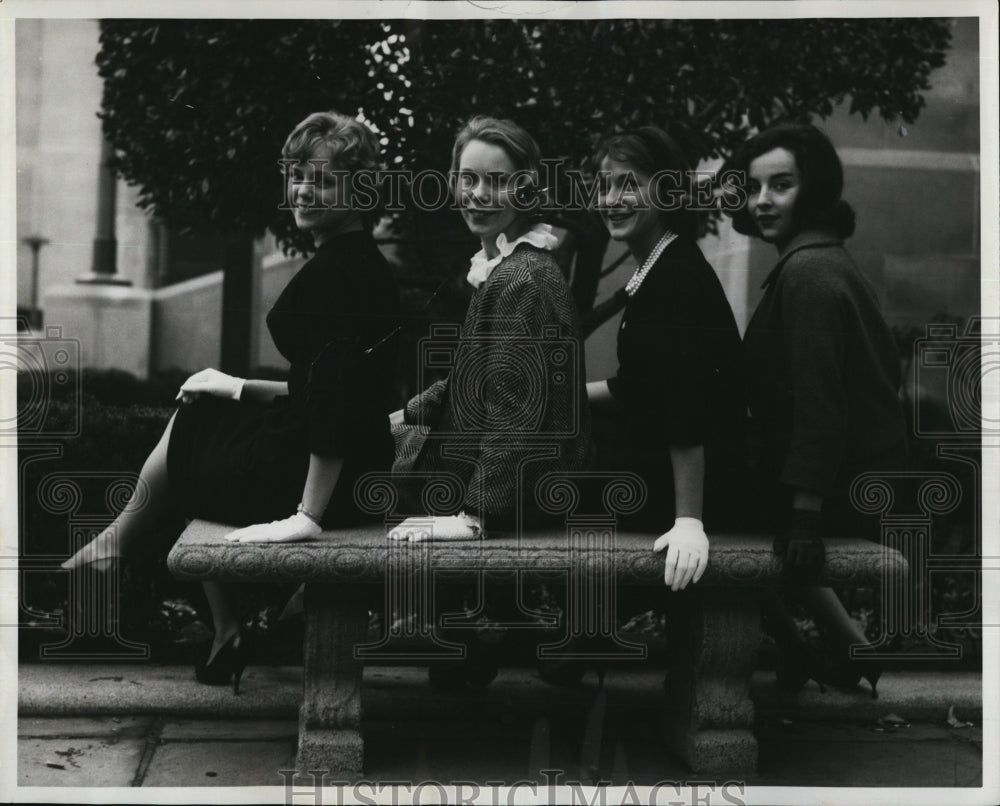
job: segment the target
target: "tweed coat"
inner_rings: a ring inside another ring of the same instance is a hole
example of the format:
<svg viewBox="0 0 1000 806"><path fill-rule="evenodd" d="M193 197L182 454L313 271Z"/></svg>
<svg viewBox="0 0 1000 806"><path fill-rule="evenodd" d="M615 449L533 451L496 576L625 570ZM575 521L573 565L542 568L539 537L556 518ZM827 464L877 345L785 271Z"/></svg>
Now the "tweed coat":
<svg viewBox="0 0 1000 806"><path fill-rule="evenodd" d="M438 342L424 353L450 356L450 374L410 400L405 409L405 422L429 429L420 450L397 452L393 473L453 473L465 483L464 510L481 515L511 515L520 504L534 510L535 485L546 472L586 470L592 456L589 410L586 399L583 344L577 313L566 282L551 254L528 243L521 243L495 267L488 280L474 293L457 340Z"/></svg>
<svg viewBox="0 0 1000 806"><path fill-rule="evenodd" d="M848 486L857 473L872 470L897 470L906 467L906 426L898 391L902 379L896 344L881 313L874 288L856 266L839 238L825 230L807 230L795 236L763 284L765 293L748 325L744 341L748 369L752 448L756 470L769 482L816 492L826 497L846 499Z"/></svg>

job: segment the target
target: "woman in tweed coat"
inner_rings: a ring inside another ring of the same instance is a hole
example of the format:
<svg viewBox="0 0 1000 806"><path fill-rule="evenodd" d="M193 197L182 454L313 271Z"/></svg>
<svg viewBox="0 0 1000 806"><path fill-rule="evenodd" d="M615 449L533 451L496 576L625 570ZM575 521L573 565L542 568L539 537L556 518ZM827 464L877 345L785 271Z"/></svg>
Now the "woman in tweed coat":
<svg viewBox="0 0 1000 806"><path fill-rule="evenodd" d="M517 529L540 521L535 488L545 473L585 470L591 456L590 421L585 389L583 343L575 307L564 278L550 251L557 241L549 226L533 221L542 196L537 189L540 150L529 134L512 121L476 116L460 131L453 147L451 170L455 198L470 232L479 237L483 249L473 256L467 278L475 290L457 340L434 345L436 354L450 356L450 375L425 389L391 417L395 425L421 426L409 433L427 432L423 439L405 439L397 448L394 475L420 474L416 480L447 476L464 491L459 517L440 511L406 519L389 536L409 541L478 539L487 529ZM465 663L433 663L428 672L435 687L484 686L496 676L498 644L471 639ZM447 588L436 593L435 602L442 612L462 610L461 591ZM402 484L403 489L415 494L415 485Z"/></svg>
<svg viewBox="0 0 1000 806"><path fill-rule="evenodd" d="M775 244L779 259L764 283L765 291L745 333L755 480L762 486L753 499L764 505L766 525L779 534L773 545L802 600L839 652L833 664L824 663L803 642L790 618L779 609L770 624L784 656L778 683L794 690L810 679L853 685L864 675L874 691L881 670L877 660L850 659L848 648L868 642L831 588L813 586L825 560L824 536L868 536L875 524L855 511L848 497L849 484L860 473L877 470L896 471L906 467L906 425L898 394L901 377L897 347L881 314L875 291L844 248L843 240L854 232L854 212L841 198L844 171L832 143L813 125L788 125L768 129L743 145L731 160L731 167L746 174L746 206L733 216L734 229Z"/></svg>
<svg viewBox="0 0 1000 806"><path fill-rule="evenodd" d="M563 276L550 251L557 241L549 226L533 221L542 197L536 186L541 152L531 136L512 121L476 116L459 132L453 148L451 172L455 198L470 232L479 237L483 248L473 257L467 279L475 289L457 341L440 345L451 358L450 374L413 398L393 420L429 429L423 442L397 452L393 473L454 474L463 484L462 519L438 518L433 528L413 528L405 521L392 535L409 540L480 537L484 527L512 528L533 520L535 484L547 472L584 470L590 458L590 427L583 372L583 346L576 309Z"/></svg>

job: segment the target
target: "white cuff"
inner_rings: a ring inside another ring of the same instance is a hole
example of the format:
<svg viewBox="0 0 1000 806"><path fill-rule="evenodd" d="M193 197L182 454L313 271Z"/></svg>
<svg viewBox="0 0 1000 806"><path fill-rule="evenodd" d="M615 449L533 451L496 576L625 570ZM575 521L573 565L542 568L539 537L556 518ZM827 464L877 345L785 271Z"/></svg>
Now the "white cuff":
<svg viewBox="0 0 1000 806"><path fill-rule="evenodd" d="M698 528L703 529L703 523L701 519L693 517L686 516L675 518L674 527L687 523L696 524Z"/></svg>
<svg viewBox="0 0 1000 806"><path fill-rule="evenodd" d="M234 388L231 394L233 400L240 401L243 389L247 379L239 378L234 378L235 382Z"/></svg>

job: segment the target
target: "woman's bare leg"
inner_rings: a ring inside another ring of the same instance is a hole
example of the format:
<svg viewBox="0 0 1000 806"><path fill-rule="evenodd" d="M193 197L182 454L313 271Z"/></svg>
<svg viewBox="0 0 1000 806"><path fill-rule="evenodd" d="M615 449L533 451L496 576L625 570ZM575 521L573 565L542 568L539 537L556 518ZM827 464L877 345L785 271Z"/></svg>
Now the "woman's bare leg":
<svg viewBox="0 0 1000 806"><path fill-rule="evenodd" d="M845 645L856 643L867 644L868 640L861 628L850 616L834 590L828 587L812 587L801 590L803 602L818 624L828 632L838 644Z"/></svg>
<svg viewBox="0 0 1000 806"><path fill-rule="evenodd" d="M233 636L239 634L240 624L238 605L232 586L216 582L207 581L202 583L212 614L215 635L208 659L209 664L220 648L226 644Z"/></svg>
<svg viewBox="0 0 1000 806"><path fill-rule="evenodd" d="M109 567L113 559L124 555L134 541L156 524L169 504L169 490L167 470L167 450L175 415L172 415L160 439L146 460L140 472L139 480L128 503L116 519L93 540L78 551L61 566L66 569L72 569L92 563L99 571Z"/></svg>
<svg viewBox="0 0 1000 806"><path fill-rule="evenodd" d="M851 618L834 590L828 587L806 587L798 590L797 594L803 605L819 627L829 634L838 645L845 645L855 643L866 644L868 640L858 624ZM763 615L769 632L780 645L788 645L803 641L798 628L776 590L768 588L761 603Z"/></svg>
<svg viewBox="0 0 1000 806"><path fill-rule="evenodd" d="M850 657L848 647L852 644L868 645L869 641L861 628L849 615L833 589L816 587L803 591L803 601L818 624L824 627L833 640L836 653L834 664L830 667L828 680L836 685L853 686L863 677L870 683L872 698L877 697L876 685L882 673L882 659L875 655L854 659Z"/></svg>
<svg viewBox="0 0 1000 806"><path fill-rule="evenodd" d="M794 647L801 644L803 639L795 622L777 590L769 587L764 589L761 601L761 612L766 630L780 648Z"/></svg>

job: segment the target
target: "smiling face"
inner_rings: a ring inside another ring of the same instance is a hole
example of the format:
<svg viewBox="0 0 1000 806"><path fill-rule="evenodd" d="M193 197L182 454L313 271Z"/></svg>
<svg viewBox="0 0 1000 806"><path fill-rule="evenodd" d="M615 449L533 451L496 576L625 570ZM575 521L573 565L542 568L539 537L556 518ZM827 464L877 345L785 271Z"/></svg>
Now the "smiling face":
<svg viewBox="0 0 1000 806"><path fill-rule="evenodd" d="M350 175L337 169L334 150L327 144L320 144L308 160L289 165L286 169L287 197L291 204L296 225L301 231L311 234L317 247L333 235L361 228L360 215L351 207Z"/></svg>
<svg viewBox="0 0 1000 806"><path fill-rule="evenodd" d="M795 235L797 228L795 206L801 190L801 176L794 154L783 148L776 148L761 155L750 162L748 173L748 212L764 240L775 244L780 248Z"/></svg>
<svg viewBox="0 0 1000 806"><path fill-rule="evenodd" d="M598 199L601 216L612 239L626 242L634 256L643 257L651 252L656 243L667 229L663 219L663 213L654 202L654 197L650 185L651 177L624 161L615 158L609 154L601 161L600 168L602 183Z"/></svg>
<svg viewBox="0 0 1000 806"><path fill-rule="evenodd" d="M504 148L474 138L466 145L459 158L456 180L456 191L463 218L470 232L479 238L488 257L494 257L497 253L496 240L501 233L505 233L508 241L513 240L528 229L528 221L511 205L507 190L508 179L518 170Z"/></svg>

